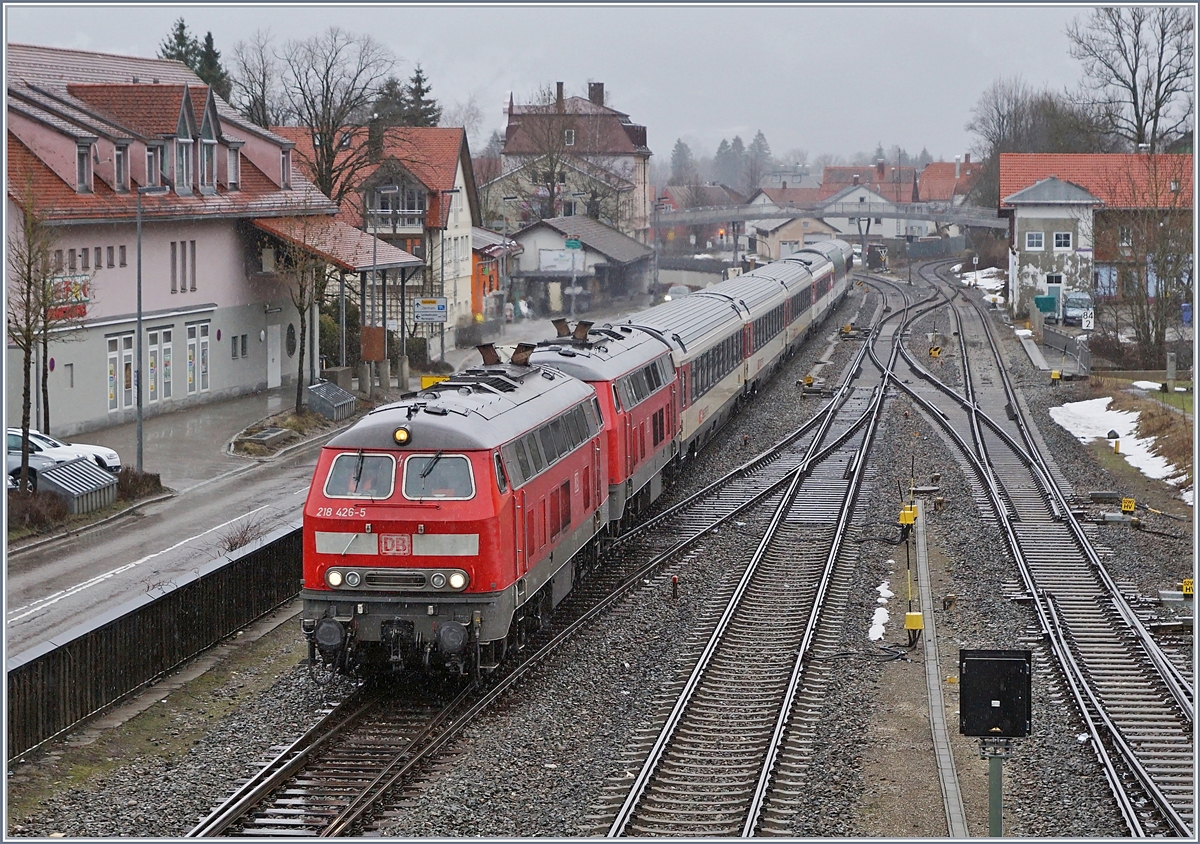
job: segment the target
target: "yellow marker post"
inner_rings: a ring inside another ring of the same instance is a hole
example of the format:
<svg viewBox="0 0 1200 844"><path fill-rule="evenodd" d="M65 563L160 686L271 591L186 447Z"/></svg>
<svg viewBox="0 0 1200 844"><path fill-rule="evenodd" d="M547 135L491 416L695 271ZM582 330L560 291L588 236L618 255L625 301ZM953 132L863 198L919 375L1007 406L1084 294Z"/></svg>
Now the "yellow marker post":
<svg viewBox="0 0 1200 844"><path fill-rule="evenodd" d="M1121 511L1124 513L1131 513L1135 511L1136 507L1136 502L1134 498L1122 498L1121 503Z"/></svg>
<svg viewBox="0 0 1200 844"><path fill-rule="evenodd" d="M1193 596L1194 592L1193 578L1187 578L1182 581L1182 593L1186 596Z"/></svg>

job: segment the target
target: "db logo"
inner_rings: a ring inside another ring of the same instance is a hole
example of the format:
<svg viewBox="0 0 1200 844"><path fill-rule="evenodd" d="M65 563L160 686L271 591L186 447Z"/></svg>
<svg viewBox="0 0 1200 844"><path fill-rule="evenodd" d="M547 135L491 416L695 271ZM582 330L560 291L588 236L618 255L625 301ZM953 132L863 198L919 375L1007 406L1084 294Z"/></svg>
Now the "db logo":
<svg viewBox="0 0 1200 844"><path fill-rule="evenodd" d="M385 555L411 555L412 551L411 536L406 534L396 535L383 534L380 536L381 546L381 553Z"/></svg>

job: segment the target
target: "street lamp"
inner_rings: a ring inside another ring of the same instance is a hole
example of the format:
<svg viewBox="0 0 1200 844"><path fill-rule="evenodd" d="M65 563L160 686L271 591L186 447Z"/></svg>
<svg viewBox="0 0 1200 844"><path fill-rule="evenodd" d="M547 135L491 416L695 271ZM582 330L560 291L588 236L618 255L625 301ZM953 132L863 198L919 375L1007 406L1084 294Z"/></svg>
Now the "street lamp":
<svg viewBox="0 0 1200 844"><path fill-rule="evenodd" d="M143 472L143 381L142 376L143 334L142 277L142 211L141 196L146 195L159 195L167 193L169 189L165 186L145 186L137 188L136 193L136 352L135 384L136 402L136 469L139 475Z"/></svg>
<svg viewBox="0 0 1200 844"><path fill-rule="evenodd" d="M375 313L376 287L378 280L377 252L378 238L378 222L381 211L379 207L381 197L399 194L399 186L388 186L375 189L376 199L374 212L372 216L373 238L372 244L373 250L371 306L370 321L374 328L376 314ZM387 359L386 295L386 279L382 291L383 343L383 355L385 363ZM387 384L380 385L385 393L390 387L390 372ZM373 389L376 374L372 365L371 383ZM374 394L372 389L367 395Z"/></svg>

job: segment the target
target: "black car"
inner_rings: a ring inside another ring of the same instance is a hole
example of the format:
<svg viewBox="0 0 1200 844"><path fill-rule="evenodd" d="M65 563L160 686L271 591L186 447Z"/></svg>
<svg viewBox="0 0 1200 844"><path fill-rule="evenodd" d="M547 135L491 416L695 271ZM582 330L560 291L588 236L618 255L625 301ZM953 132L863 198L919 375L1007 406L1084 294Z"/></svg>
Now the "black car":
<svg viewBox="0 0 1200 844"><path fill-rule="evenodd" d="M33 491L37 491L37 480L39 472L52 468L58 464L55 460L35 454L29 454L29 459L30 484ZM10 490L19 488L21 469L21 452L7 451L7 473L10 480L9 486Z"/></svg>

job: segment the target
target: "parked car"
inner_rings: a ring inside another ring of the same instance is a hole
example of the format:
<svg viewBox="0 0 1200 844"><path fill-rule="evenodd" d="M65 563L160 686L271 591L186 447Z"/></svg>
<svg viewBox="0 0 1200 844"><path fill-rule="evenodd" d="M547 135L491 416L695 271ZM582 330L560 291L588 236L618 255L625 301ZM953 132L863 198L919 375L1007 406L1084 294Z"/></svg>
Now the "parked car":
<svg viewBox="0 0 1200 844"><path fill-rule="evenodd" d="M1093 309L1094 305L1091 295L1085 292L1073 292L1066 295L1063 305L1063 325L1081 325L1086 312Z"/></svg>
<svg viewBox="0 0 1200 844"><path fill-rule="evenodd" d="M664 296L662 301L671 301L674 299L678 299L691 293L691 289L686 285L672 285Z"/></svg>
<svg viewBox="0 0 1200 844"><path fill-rule="evenodd" d="M120 472L121 462L119 454L110 448L80 443L69 444L54 437L31 429L29 433L31 454L40 454L60 462L64 462L82 456L94 461L99 467L115 474ZM7 428L8 450L20 453L21 430L17 428Z"/></svg>
<svg viewBox="0 0 1200 844"><path fill-rule="evenodd" d="M52 468L59 464L54 460L46 456L30 453L29 458L30 485L33 491L37 490L38 473ZM8 490L18 489L21 470L21 453L18 445L17 451L7 450L7 460Z"/></svg>

